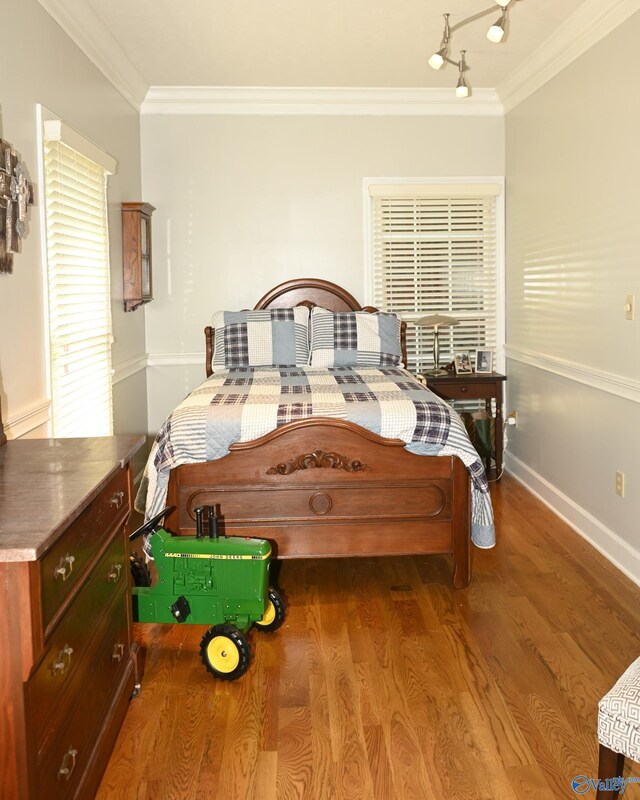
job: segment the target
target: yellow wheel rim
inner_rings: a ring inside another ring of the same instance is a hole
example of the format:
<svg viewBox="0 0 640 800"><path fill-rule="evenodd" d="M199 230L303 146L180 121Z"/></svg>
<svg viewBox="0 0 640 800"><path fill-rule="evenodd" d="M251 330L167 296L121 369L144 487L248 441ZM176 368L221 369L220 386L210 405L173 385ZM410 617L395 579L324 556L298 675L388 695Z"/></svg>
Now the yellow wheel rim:
<svg viewBox="0 0 640 800"><path fill-rule="evenodd" d="M207 657L212 667L217 671L223 673L229 673L236 669L240 660L240 654L237 646L231 639L225 636L216 636L207 644Z"/></svg>
<svg viewBox="0 0 640 800"><path fill-rule="evenodd" d="M274 603L269 599L264 615L258 623L260 625L269 625L275 620L276 616L276 609Z"/></svg>

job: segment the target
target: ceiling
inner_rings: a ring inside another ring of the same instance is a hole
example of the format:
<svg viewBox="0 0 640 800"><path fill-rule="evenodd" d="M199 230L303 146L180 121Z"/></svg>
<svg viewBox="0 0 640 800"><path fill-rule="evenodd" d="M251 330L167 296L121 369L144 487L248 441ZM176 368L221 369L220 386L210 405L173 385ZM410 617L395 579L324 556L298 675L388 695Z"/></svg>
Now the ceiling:
<svg viewBox="0 0 640 800"><path fill-rule="evenodd" d="M451 13L451 25L492 5L491 0L279 0L81 0L55 0L71 14L80 2L90 6L102 25L111 34L148 86L298 87L363 87L450 88L457 80L456 68L450 65L438 72L427 66L427 58L438 48L443 28L443 12ZM457 60L460 49L467 49L468 81L474 88L498 86L531 56L586 0L512 0L508 34L500 45L490 43L485 36L489 26L499 15L501 9L453 33L451 55Z"/></svg>

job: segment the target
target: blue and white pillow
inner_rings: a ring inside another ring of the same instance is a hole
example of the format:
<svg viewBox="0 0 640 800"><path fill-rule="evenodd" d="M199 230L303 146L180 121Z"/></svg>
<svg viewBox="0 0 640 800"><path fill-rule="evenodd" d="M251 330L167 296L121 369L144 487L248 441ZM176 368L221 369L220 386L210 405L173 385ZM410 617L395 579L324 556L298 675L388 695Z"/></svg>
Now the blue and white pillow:
<svg viewBox="0 0 640 800"><path fill-rule="evenodd" d="M400 338L401 324L396 314L382 312L332 312L319 307L313 307L311 315L311 365L324 367L381 366L403 366Z"/></svg>
<svg viewBox="0 0 640 800"><path fill-rule="evenodd" d="M214 369L240 367L274 366L279 367L304 366L308 364L309 355L308 336L308 325L309 311L305 306L295 308L232 312L226 311L217 311L213 316L211 325L215 329L214 352L212 365Z"/></svg>

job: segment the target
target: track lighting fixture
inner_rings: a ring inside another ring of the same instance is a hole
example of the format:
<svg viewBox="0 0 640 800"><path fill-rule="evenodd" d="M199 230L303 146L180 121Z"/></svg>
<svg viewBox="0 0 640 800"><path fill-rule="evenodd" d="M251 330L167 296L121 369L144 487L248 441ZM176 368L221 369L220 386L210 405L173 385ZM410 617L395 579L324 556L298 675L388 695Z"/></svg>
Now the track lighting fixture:
<svg viewBox="0 0 640 800"><path fill-rule="evenodd" d="M445 24L439 50L434 52L428 60L428 65L439 71L447 62L457 67L459 71L459 77L456 89L456 97L468 97L471 91L466 81L465 73L468 69L465 57L466 50L461 51L460 61L452 60L449 56L450 39L453 32L466 25L495 11L497 5L501 10L500 18L488 29L487 37L491 42L500 43L505 35L508 11L510 6L519 0L495 0L494 5L462 20L454 25L450 25L448 12L444 14Z"/></svg>

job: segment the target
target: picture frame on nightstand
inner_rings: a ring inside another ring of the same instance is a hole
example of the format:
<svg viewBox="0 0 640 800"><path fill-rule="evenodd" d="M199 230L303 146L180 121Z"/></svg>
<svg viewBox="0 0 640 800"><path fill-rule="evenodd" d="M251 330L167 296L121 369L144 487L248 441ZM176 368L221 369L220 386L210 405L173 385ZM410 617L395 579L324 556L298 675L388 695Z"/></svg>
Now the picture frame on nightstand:
<svg viewBox="0 0 640 800"><path fill-rule="evenodd" d="M456 375L472 374L472 364L470 354L468 351L456 353L454 357L454 366Z"/></svg>
<svg viewBox="0 0 640 800"><path fill-rule="evenodd" d="M476 360L475 369L476 373L491 373L493 369L493 351L490 349L476 351Z"/></svg>

